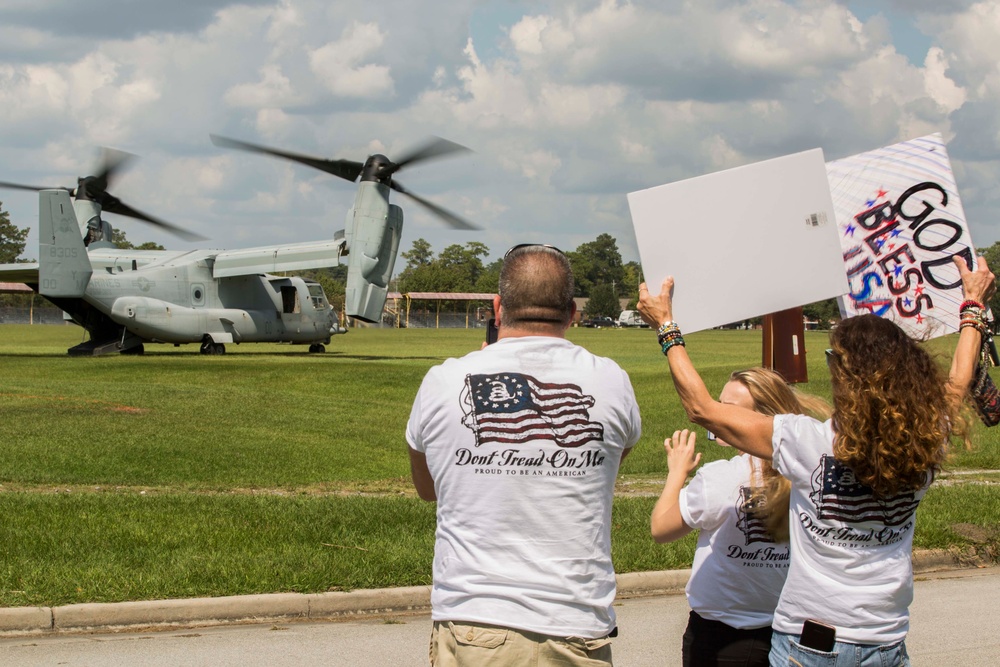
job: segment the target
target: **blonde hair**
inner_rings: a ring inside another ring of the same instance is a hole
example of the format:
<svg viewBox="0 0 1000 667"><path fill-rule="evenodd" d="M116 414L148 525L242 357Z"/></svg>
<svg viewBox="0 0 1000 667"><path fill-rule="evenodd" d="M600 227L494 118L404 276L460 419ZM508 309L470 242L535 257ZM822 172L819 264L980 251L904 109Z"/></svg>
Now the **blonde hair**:
<svg viewBox="0 0 1000 667"><path fill-rule="evenodd" d="M824 419L830 416L830 407L823 399L800 393L788 385L780 374L770 369L758 367L732 372L729 382L737 382L745 387L753 400L755 411L768 416L783 414L805 414ZM749 511L763 519L773 539L783 542L788 540L789 532L788 524L791 483L774 469L770 461L752 456L753 468L760 471L759 479L757 474L751 475L751 500Z"/></svg>

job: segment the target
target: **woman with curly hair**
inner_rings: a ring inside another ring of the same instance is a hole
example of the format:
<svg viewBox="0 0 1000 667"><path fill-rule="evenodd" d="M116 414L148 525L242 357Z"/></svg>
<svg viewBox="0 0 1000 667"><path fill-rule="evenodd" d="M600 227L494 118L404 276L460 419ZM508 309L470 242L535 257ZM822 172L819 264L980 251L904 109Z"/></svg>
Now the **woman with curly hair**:
<svg viewBox="0 0 1000 667"><path fill-rule="evenodd" d="M965 436L965 419L961 409L980 353L983 307L995 289L993 274L981 256L973 272L957 257L964 299L962 325L949 377L944 376L927 353L891 321L866 314L843 321L832 334L829 358L833 391L833 416L825 423L808 416L785 414L769 417L745 408L713 400L690 360L672 310L673 277L665 278L659 296L650 295L644 283L640 288L639 312L650 325L658 328L658 339L669 362L674 385L690 419L744 452L771 461L775 469L790 481L790 568L774 614L770 665L832 666L909 665L905 644L912 593L911 553L916 507L945 459L951 436Z"/></svg>
<svg viewBox="0 0 1000 667"><path fill-rule="evenodd" d="M702 454L695 454L695 433L680 429L664 442L669 470L665 486L651 516L651 534L658 543L675 541L695 529L700 529L691 575L685 590L691 609L682 645L683 666L716 666L767 667L771 641L773 612L787 574L789 560L788 521L790 483L776 472L769 461L741 453L732 459L712 462L702 467L686 488L683 483L698 464ZM819 399L803 396L787 385L780 374L762 367L733 372L720 395L719 402L735 405L773 417L779 414L829 414L829 407ZM719 437L716 444L730 446Z"/></svg>

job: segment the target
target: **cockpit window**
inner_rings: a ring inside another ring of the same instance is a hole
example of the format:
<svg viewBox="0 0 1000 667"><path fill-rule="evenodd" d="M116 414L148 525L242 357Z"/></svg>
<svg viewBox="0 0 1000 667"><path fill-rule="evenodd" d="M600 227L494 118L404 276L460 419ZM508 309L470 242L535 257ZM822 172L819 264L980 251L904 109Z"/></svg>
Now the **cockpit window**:
<svg viewBox="0 0 1000 667"><path fill-rule="evenodd" d="M327 300L321 285L314 283L307 286L314 309L320 310L327 307Z"/></svg>

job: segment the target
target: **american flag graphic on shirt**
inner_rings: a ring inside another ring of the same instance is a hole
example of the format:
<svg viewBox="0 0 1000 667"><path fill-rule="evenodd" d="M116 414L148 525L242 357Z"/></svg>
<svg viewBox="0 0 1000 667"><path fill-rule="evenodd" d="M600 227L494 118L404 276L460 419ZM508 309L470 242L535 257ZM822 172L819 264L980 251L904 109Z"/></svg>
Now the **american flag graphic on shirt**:
<svg viewBox="0 0 1000 667"><path fill-rule="evenodd" d="M467 375L461 398L464 416L461 423L475 432L477 447L487 443L513 444L518 445L537 439L551 440L563 447L578 447L588 442L603 439L603 425L589 420L589 409L596 403L592 396L584 394L578 385L541 382L528 374L506 373Z"/></svg>
<svg viewBox="0 0 1000 667"><path fill-rule="evenodd" d="M766 527L766 522L763 517L765 508L767 504L766 497L762 494L755 495L751 487L741 486L736 508L737 516L737 527L743 532L747 545L753 542L759 542L774 543L774 539Z"/></svg>
<svg viewBox="0 0 1000 667"><path fill-rule="evenodd" d="M898 494L890 498L879 498L874 495L871 488L858 482L850 468L840 463L832 456L824 455L812 479L813 492L810 497L818 509L818 518L835 520L849 523L876 522L891 526L903 524L912 516L919 502L913 492Z"/></svg>

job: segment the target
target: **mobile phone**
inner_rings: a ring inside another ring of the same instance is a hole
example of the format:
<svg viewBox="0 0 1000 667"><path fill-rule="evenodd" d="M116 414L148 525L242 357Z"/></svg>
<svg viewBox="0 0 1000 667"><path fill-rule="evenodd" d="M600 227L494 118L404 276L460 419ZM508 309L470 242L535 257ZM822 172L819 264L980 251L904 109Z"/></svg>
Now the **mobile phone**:
<svg viewBox="0 0 1000 667"><path fill-rule="evenodd" d="M706 430L706 439L710 441L716 441L717 439L716 435L712 432Z"/></svg>
<svg viewBox="0 0 1000 667"><path fill-rule="evenodd" d="M835 627L810 619L804 621L801 635L798 643L804 647L827 653L832 652L834 648L836 639L836 631Z"/></svg>
<svg viewBox="0 0 1000 667"><path fill-rule="evenodd" d="M498 330L495 318L489 318L487 321L486 344L491 344L496 342L498 338Z"/></svg>

